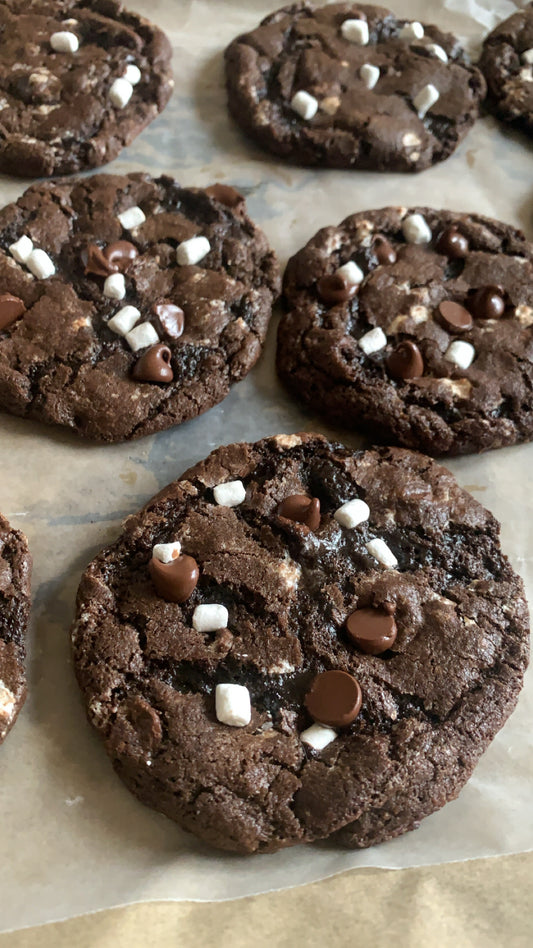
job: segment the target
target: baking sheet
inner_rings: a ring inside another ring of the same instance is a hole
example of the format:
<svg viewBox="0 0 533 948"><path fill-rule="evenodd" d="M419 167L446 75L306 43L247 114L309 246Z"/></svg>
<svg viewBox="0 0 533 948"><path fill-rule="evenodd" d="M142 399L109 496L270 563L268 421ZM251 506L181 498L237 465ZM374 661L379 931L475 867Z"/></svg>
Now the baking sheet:
<svg viewBox="0 0 533 948"><path fill-rule="evenodd" d="M70 662L68 633L79 575L95 553L118 535L121 520L218 444L304 429L341 436L292 404L276 381L273 365L274 326L265 356L250 376L219 407L182 427L132 444L104 447L81 443L71 434L0 415L0 510L27 533L35 560L29 670L29 698L16 726L0 751L0 930L19 928L143 899L227 899L310 882L360 865L401 868L533 849L533 813L531 809L533 682L530 674L516 712L486 754L460 798L424 822L417 832L365 852L352 853L319 844L250 859L214 852L137 802L115 776L101 745L86 722ZM130 0L129 7L148 15L168 32L175 47L176 91L166 112L107 170L168 172L185 184L234 183L248 194L250 214L262 225L283 262L321 226L341 220L349 212L387 204L425 203L485 213L522 227L532 239L531 144L487 117L477 124L456 154L445 163L414 177L330 171L317 173L273 163L245 140L226 117L221 51L237 32L253 27L276 4L255 0L243 4L218 0ZM448 463L459 480L503 522L502 544L526 582L530 603L533 591L533 499L530 491L533 443ZM480 27L466 11L473 11L489 28L498 10L508 14L516 5L503 0L397 1L397 14L440 23L473 43L479 41ZM1 203L17 198L27 183L0 178ZM344 433L343 440L356 447L359 439Z"/></svg>

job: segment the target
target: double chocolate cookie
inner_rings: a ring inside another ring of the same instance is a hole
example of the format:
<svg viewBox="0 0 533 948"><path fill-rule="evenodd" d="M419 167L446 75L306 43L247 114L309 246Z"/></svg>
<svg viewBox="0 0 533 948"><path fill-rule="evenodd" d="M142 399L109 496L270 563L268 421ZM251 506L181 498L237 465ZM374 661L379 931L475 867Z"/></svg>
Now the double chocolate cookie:
<svg viewBox="0 0 533 948"><path fill-rule="evenodd" d="M523 9L517 12L494 29L485 40L479 65L485 76L488 88L488 105L503 120L515 124L531 134L533 130L533 2Z"/></svg>
<svg viewBox="0 0 533 948"><path fill-rule="evenodd" d="M344 3L316 6L306 0L285 7L264 19L258 28L237 38L226 51L226 75L229 109L240 126L266 149L300 164L377 170L420 171L449 156L474 123L486 88L481 72L470 65L456 38L434 26L400 19L383 7Z"/></svg>
<svg viewBox="0 0 533 948"><path fill-rule="evenodd" d="M0 171L27 177L37 177L72 173L109 162L165 107L172 91L171 48L166 36L144 18L126 11L117 0L0 0L0 34L3 42L0 62Z"/></svg>
<svg viewBox="0 0 533 948"><path fill-rule="evenodd" d="M425 457L392 447L354 453L317 435L300 434L219 448L126 521L124 534L92 562L81 580L73 638L75 668L91 721L101 735L118 774L138 798L213 845L243 853L268 851L337 834L350 845L367 846L403 833L458 794L481 755L516 704L528 655L528 616L521 583L500 550L497 521L457 484L450 473Z"/></svg>
<svg viewBox="0 0 533 948"><path fill-rule="evenodd" d="M277 363L280 376L295 395L342 426L364 430L374 441L384 440L438 455L476 452L533 439L533 248L515 228L477 215L427 209L394 207L351 215L340 226L323 228L288 263L284 286L288 311L279 326Z"/></svg>
<svg viewBox="0 0 533 948"><path fill-rule="evenodd" d="M189 420L225 398L232 384L248 373L260 355L279 282L278 266L262 232L247 217L244 200L232 187L217 185L203 190L182 188L168 176L155 179L142 173L123 176L104 175L32 186L19 200L0 211L0 407L11 413L69 427L94 440L117 441L143 436Z"/></svg>
<svg viewBox="0 0 533 948"><path fill-rule="evenodd" d="M26 537L21 533L12 529L6 519L0 515L0 744L13 725L26 697L25 644L30 605L31 556L28 551Z"/></svg>

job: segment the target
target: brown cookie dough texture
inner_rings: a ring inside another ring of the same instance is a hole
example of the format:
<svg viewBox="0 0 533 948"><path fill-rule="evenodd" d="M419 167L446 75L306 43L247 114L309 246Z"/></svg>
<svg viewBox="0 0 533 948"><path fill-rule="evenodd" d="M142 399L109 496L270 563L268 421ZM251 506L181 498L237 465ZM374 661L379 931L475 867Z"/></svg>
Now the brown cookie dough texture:
<svg viewBox="0 0 533 948"><path fill-rule="evenodd" d="M233 383L243 378L257 361L263 345L274 299L279 294L279 275L276 261L261 231L247 217L243 198L232 188L184 189L169 177L154 178L140 173L123 176L105 175L34 185L15 203L0 210L0 290L22 301L24 313L14 320L14 304L0 300L0 408L14 414L72 428L85 437L105 441L118 441L143 436L187 421L224 399ZM20 262L21 249L25 258L29 239L34 250L26 262ZM228 207L228 189L235 204Z"/></svg>
<svg viewBox="0 0 533 948"><path fill-rule="evenodd" d="M0 0L0 34L3 42L0 63L0 171L28 177L68 174L107 163L116 157L165 107L172 91L171 50L167 37L144 18L129 12L115 0Z"/></svg>
<svg viewBox="0 0 533 948"><path fill-rule="evenodd" d="M317 435L300 434L219 448L126 521L123 535L92 562L81 580L73 636L74 663L90 720L101 736L118 774L137 797L212 845L243 853L264 852L341 833L347 845L368 846L403 833L459 793L481 755L515 705L527 661L528 619L521 582L500 550L497 521L457 484L450 473L426 457L391 447L354 453ZM158 595L149 570L155 544L161 553L194 559L200 575L187 600L178 603ZM320 502L320 520L313 526L287 516L285 499L303 495ZM232 507L217 503L217 486L229 482ZM235 695L230 714L218 690ZM369 629L369 611L376 614L378 624Z"/></svg>
<svg viewBox="0 0 533 948"><path fill-rule="evenodd" d="M29 553L25 536L21 533L12 529L6 519L0 515L0 744L13 725L26 698L25 644L30 605L30 586L32 561Z"/></svg>
<svg viewBox="0 0 533 948"><path fill-rule="evenodd" d="M503 120L515 124L527 132L533 133L533 2L521 11L517 12L494 29L485 40L479 65L484 74L488 89L488 106Z"/></svg>
<svg viewBox="0 0 533 948"><path fill-rule="evenodd" d="M279 326L277 359L278 371L288 388L300 399L342 426L366 432L373 441L385 440L437 456L477 452L533 439L533 247L517 229L484 217L430 209L394 207L354 214L337 227L323 228L289 262L285 276L285 295L288 312ZM347 264L360 270L356 294L343 302L330 301L321 281ZM383 240L393 253L383 257Z"/></svg>
<svg viewBox="0 0 533 948"><path fill-rule="evenodd" d="M481 72L471 66L455 37L432 26L400 19L383 7L338 2L319 7L307 1L287 6L265 18L258 28L235 39L226 51L226 76L229 108L237 123L264 148L300 164L376 170L419 171L450 156L474 122L486 90ZM304 114L298 111L303 96Z"/></svg>

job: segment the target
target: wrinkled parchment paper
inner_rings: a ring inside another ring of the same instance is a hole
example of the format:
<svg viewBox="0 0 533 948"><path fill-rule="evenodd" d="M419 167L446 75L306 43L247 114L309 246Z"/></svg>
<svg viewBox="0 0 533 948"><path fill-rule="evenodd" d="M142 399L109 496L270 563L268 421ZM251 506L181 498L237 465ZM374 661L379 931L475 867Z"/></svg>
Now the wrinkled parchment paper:
<svg viewBox="0 0 533 948"><path fill-rule="evenodd" d="M0 930L14 929L139 900L162 899L221 900L302 884L357 866L408 867L533 849L533 812L530 801L533 766L533 682L530 675L516 711L481 762L460 798L427 820L417 832L365 852L347 852L327 846L304 847L250 859L218 853L201 844L137 802L115 776L100 743L85 720L70 661L68 631L80 572L96 552L118 535L121 520L146 502L154 493L219 444L304 429L339 435L292 404L276 381L273 364L274 331L264 357L249 378L235 388L224 403L187 425L129 445L104 447L81 443L72 435L0 414L0 510L27 533L35 561L29 667L29 698L15 728L0 751ZM248 195L250 213L263 226L283 262L321 226L339 221L350 212L390 204L419 203L482 212L523 228L532 239L531 148L527 140L486 118L479 122L455 155L445 163L414 177L333 171L312 172L274 163L241 137L226 115L221 52L235 34L253 26L277 4L259 0L130 0L129 6L149 16L167 31L174 44L175 93L165 113L107 170L169 172L187 185L206 185L216 180L235 184ZM501 519L503 546L533 594L533 501L530 488L533 444L448 462L457 479ZM397 14L451 28L474 48L484 31L517 6L505 0L396 0ZM0 200L16 199L27 183L0 177ZM357 447L358 437L344 433L344 441Z"/></svg>

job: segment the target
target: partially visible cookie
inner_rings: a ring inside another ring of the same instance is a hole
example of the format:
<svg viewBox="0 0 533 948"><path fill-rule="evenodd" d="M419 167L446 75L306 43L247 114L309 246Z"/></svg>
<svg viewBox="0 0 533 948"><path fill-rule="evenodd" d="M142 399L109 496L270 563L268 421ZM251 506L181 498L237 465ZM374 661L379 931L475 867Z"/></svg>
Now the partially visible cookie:
<svg viewBox="0 0 533 948"><path fill-rule="evenodd" d="M81 581L72 636L75 669L88 712L122 781L143 802L175 820L184 828L217 847L246 854L322 839L342 829L348 845L367 846L403 833L459 793L479 758L515 706L528 656L528 619L522 584L501 552L496 519L458 485L450 473L422 455L391 448L353 452L318 435L294 434L220 448L154 497L141 512L127 520L122 536L92 561Z"/></svg>
<svg viewBox="0 0 533 948"><path fill-rule="evenodd" d="M31 557L29 553L25 536L18 531L12 529L6 519L0 515L0 744L13 725L26 697L25 644L30 605Z"/></svg>
<svg viewBox="0 0 533 948"><path fill-rule="evenodd" d="M335 3L322 6L303 0L267 16L257 29L236 38L226 51L226 76L229 109L239 125L263 147L298 164L390 171L419 171L449 157L474 123L486 85L479 70L470 65L456 38L434 26L398 18L384 7L347 3Z"/></svg>
<svg viewBox="0 0 533 948"><path fill-rule="evenodd" d="M502 119L515 124L527 132L533 133L533 2L526 7L517 12L496 27L485 40L479 65L487 81L488 91L487 105Z"/></svg>
<svg viewBox="0 0 533 948"><path fill-rule="evenodd" d="M287 311L278 328L277 371L294 395L341 426L366 432L373 441L385 440L437 456L478 452L533 439L533 247L516 228L478 215L422 208L391 207L351 215L337 227L322 228L289 262L284 280Z"/></svg>
<svg viewBox="0 0 533 948"><path fill-rule="evenodd" d="M275 297L280 293L277 261L263 234L247 216L244 198L234 189L222 184L203 189L182 188L172 179L139 173L122 176L105 174L33 185L17 202L0 210L0 407L10 413L72 428L82 436L104 441L118 441L150 434L188 420L223 400L233 383L243 378L260 357Z"/></svg>
<svg viewBox="0 0 533 948"><path fill-rule="evenodd" d="M73 173L111 161L163 110L172 92L171 47L161 30L136 14L128 12L117 0L0 0L0 31L2 46L0 61L0 171L26 177L36 177Z"/></svg>

